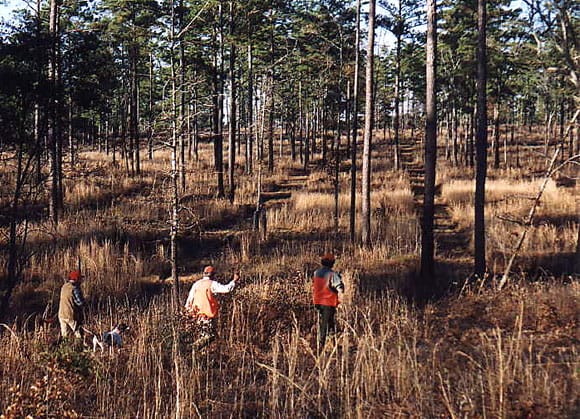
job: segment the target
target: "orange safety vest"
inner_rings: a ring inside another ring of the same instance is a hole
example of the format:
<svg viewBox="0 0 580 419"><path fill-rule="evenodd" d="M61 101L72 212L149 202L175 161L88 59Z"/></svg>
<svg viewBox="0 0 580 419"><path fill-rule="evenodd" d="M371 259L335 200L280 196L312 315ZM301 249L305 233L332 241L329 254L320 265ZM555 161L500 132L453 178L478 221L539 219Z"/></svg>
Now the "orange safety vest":
<svg viewBox="0 0 580 419"><path fill-rule="evenodd" d="M193 304L192 304L197 313L208 318L213 318L218 315L219 307L219 303L215 298L211 290L211 286L212 280L208 278L204 278L199 281L194 292Z"/></svg>
<svg viewBox="0 0 580 419"><path fill-rule="evenodd" d="M319 275L319 271L316 271L313 278L313 304L318 305L337 307L338 305L338 294L329 288L329 280L328 275L322 276ZM331 272L330 270L327 272Z"/></svg>

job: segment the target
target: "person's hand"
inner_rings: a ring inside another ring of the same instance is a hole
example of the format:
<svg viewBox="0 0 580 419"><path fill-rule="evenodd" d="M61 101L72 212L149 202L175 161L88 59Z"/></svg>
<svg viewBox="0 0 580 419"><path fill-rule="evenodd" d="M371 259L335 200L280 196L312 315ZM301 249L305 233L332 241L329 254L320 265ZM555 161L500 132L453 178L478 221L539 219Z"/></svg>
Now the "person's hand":
<svg viewBox="0 0 580 419"><path fill-rule="evenodd" d="M237 272L235 273L234 273L233 277L233 281L237 281L236 282L240 280L240 276L238 272Z"/></svg>

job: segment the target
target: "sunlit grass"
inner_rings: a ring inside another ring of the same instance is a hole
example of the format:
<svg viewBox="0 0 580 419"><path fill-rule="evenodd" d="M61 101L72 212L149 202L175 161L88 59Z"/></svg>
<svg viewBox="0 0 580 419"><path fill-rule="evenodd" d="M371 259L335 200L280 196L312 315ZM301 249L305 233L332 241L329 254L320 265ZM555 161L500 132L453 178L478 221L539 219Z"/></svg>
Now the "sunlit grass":
<svg viewBox="0 0 580 419"><path fill-rule="evenodd" d="M12 408L13 417L44 416L47 408L55 418L77 411L86 416L161 417L463 417L571 417L578 402L578 353L572 345L580 295L577 283L536 285L515 280L502 294L479 284L466 284L459 294L418 308L402 296L411 294L420 259L421 233L416 203L406 174L393 171L384 149L373 151L380 172L373 174L371 247L350 244L349 236L349 173L340 173L338 230L336 226L333 175L316 169L304 173L288 200L267 204L268 231L264 240L252 227L252 214L257 202L258 174L245 175L237 168L237 193L234 203L216 197L217 178L212 159L212 145L203 143L199 161L188 162L186 189L180 192L183 207L179 254L180 275L185 276L179 305L204 264L215 264L223 282L236 270L244 277L232 295L222 297L217 341L204 353L191 352L191 335L174 311L170 281L160 282L168 273L170 198L169 151L156 150L154 160L143 159L141 176L127 177L122 160L114 167L110 156L97 152L81 153L79 165L66 173L65 210L58 227L45 220L30 220L27 238L31 251L24 263L23 280L12 296L14 315L0 337L5 356L0 364L0 413ZM83 288L88 300L86 328L100 334L121 320L131 325L123 351L102 354L67 352L54 346L59 328L41 320L56 316L59 289L68 271L80 265L86 277ZM489 269L500 272L523 226L501 219L526 217L540 181L527 178L524 170L509 169L488 180L486 231ZM577 190L561 189L550 182L523 247L518 272L523 279L536 261L574 252L578 235ZM324 348L316 348L316 314L311 304L310 277L324 252L334 252L347 289L337 313L339 332ZM440 165L442 197L458 227L470 235L473 228L473 183L470 170ZM300 172L301 164L284 160L273 173L261 172L262 190L277 190L288 178L287 168ZM454 280L463 282L459 265L446 268ZM356 232L360 234L360 199L357 195ZM4 226L0 240L5 244L9 232ZM469 259L471 249L463 249Z"/></svg>

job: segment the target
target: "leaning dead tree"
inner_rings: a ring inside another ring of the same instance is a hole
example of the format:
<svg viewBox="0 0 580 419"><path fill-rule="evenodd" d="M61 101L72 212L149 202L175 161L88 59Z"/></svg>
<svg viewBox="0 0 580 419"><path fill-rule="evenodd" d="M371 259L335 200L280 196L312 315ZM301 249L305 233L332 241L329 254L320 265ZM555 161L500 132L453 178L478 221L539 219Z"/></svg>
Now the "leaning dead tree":
<svg viewBox="0 0 580 419"><path fill-rule="evenodd" d="M505 285L509 279L510 272L515 259L517 256L524 242L528 232L533 224L535 213L545 189L552 176L566 165L571 163L576 162L580 159L580 155L576 155L571 157L560 164L556 165L557 160L563 148L564 143L562 140L553 155L547 169L542 183L533 201L532 205L526 218L523 222L517 222L524 226L513 252L507 264L503 275L498 285L498 289L501 290ZM567 128L566 133L563 138L567 137L571 129L574 125L580 113L580 110L577 110Z"/></svg>

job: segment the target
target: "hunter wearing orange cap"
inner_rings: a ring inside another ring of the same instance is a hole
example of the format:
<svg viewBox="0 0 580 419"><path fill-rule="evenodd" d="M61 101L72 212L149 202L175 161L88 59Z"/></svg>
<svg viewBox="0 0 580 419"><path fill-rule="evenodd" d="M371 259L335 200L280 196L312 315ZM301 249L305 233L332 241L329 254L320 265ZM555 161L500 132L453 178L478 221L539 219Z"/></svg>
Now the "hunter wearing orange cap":
<svg viewBox="0 0 580 419"><path fill-rule="evenodd" d="M318 340L319 348L323 347L325 343L327 335L335 331L335 321L336 307L339 305L338 292L344 292L344 285L341 277L339 273L332 270L335 262L334 254L328 253L321 257L321 263L322 267L315 271L313 278L313 302L318 312Z"/></svg>
<svg viewBox="0 0 580 419"><path fill-rule="evenodd" d="M232 279L229 283L224 285L214 280L215 270L214 266L206 266L203 271L203 277L192 285L185 304L186 313L195 318L201 330L201 337L194 344L195 349L200 349L208 344L216 337L215 322L219 312L219 303L213 294L218 294L229 293L235 286L237 280L239 280L239 274L235 273Z"/></svg>
<svg viewBox="0 0 580 419"><path fill-rule="evenodd" d="M59 310L58 315L61 331L62 338L67 338L71 331L76 338L82 338L82 317L81 308L86 303L80 286L83 278L80 270L74 270L69 273L67 282L62 286L60 294Z"/></svg>

